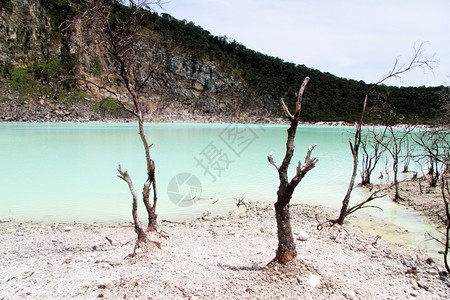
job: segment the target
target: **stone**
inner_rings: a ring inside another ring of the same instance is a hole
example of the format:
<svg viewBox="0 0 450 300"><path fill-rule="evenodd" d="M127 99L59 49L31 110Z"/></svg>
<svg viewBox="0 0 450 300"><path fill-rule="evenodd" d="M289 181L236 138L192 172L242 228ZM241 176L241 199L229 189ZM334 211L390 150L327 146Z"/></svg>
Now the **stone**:
<svg viewBox="0 0 450 300"><path fill-rule="evenodd" d="M134 279L132 279L129 281L129 285L133 287L135 287L139 285L139 284L138 280Z"/></svg>
<svg viewBox="0 0 450 300"><path fill-rule="evenodd" d="M346 290L343 292L343 296L347 299L351 300L352 299L357 299L357 296L355 291L351 290Z"/></svg>
<svg viewBox="0 0 450 300"><path fill-rule="evenodd" d="M439 273L436 269L432 268L434 269L431 269L427 272L431 275L435 275L435 276L439 275Z"/></svg>
<svg viewBox="0 0 450 300"><path fill-rule="evenodd" d="M319 286L320 284L320 280L321 280L320 276L316 275L312 275L308 277L307 283L311 288L315 288Z"/></svg>
<svg viewBox="0 0 450 300"><path fill-rule="evenodd" d="M298 234L298 240L302 241L306 241L308 240L310 236L309 233L308 233L305 231L300 231Z"/></svg>
<svg viewBox="0 0 450 300"><path fill-rule="evenodd" d="M8 223L12 222L12 218L10 217L3 217L1 218L0 219L0 223Z"/></svg>

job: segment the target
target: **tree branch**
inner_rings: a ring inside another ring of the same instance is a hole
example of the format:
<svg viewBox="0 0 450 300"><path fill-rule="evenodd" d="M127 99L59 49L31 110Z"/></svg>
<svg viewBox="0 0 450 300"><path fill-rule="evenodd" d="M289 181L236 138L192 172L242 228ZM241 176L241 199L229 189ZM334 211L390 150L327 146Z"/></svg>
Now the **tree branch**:
<svg viewBox="0 0 450 300"><path fill-rule="evenodd" d="M287 117L290 121L293 121L294 119L294 117L290 112L286 104L285 103L283 98L281 98L281 101L282 107Z"/></svg>
<svg viewBox="0 0 450 300"><path fill-rule="evenodd" d="M295 115L296 119L298 120L300 116L301 108L303 97L304 92L308 83L310 79L310 77L305 77L305 78L299 90L298 96L296 104L296 108Z"/></svg>
<svg viewBox="0 0 450 300"><path fill-rule="evenodd" d="M275 162L272 156L273 155L273 151L270 151L269 155L267 157L270 164L272 164L278 171L280 168L281 167L277 164Z"/></svg>

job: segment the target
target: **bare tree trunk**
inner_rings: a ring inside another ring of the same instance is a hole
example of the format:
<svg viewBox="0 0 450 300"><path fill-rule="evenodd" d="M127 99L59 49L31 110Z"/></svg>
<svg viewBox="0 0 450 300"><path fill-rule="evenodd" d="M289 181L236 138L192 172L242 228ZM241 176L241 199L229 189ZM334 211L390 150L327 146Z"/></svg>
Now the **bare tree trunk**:
<svg viewBox="0 0 450 300"><path fill-rule="evenodd" d="M347 211L352 191L353 191L356 175L357 175L358 157L359 148L361 143L361 133L363 121L368 100L369 94L374 85L366 94L361 115L360 119L356 126L356 131L354 137L354 142L349 141L349 144L351 151L353 159L353 166L352 173L347 192L343 199L339 217L331 223L335 222L342 225L347 215Z"/></svg>
<svg viewBox="0 0 450 300"><path fill-rule="evenodd" d="M445 170L440 177L440 181L442 197L444 201L445 207L446 219L446 224L444 252L444 264L446 269L449 274L450 272L450 265L448 260L450 247L450 203L449 205L450 199L450 191L448 183L448 177L446 177L447 169L448 171L448 165Z"/></svg>
<svg viewBox="0 0 450 300"><path fill-rule="evenodd" d="M296 174L290 182L288 178L288 168L294 153L294 141L300 116L302 97L310 77L306 77L301 86L298 96L295 113L293 116L282 99L282 106L291 124L287 132L286 152L281 166L277 165L273 159L271 152L268 157L269 162L277 169L279 176L280 183L277 194L277 201L275 204L275 214L277 222L277 226L278 246L275 258L272 260L281 263L287 263L296 257L297 253L290 221L289 204L296 187L309 170L313 169L318 161L316 158L309 157L315 146L309 146L303 166L300 161L297 167Z"/></svg>
<svg viewBox="0 0 450 300"><path fill-rule="evenodd" d="M342 204L339 216L337 220L335 222L342 225L347 215L347 211L352 191L353 190L356 177L357 173L358 157L358 149L353 147L351 143L350 142L350 147L352 152L353 160L353 168L352 173L347 192L342 202ZM359 147L359 144L354 143L358 147Z"/></svg>
<svg viewBox="0 0 450 300"><path fill-rule="evenodd" d="M290 221L289 204L283 206L283 205L278 202L275 205L275 210L277 223L278 247L276 253L275 260L281 263L285 263L291 260L297 256L296 246L293 235Z"/></svg>
<svg viewBox="0 0 450 300"><path fill-rule="evenodd" d="M394 197L394 201L401 200L399 188L398 173L398 157L394 157L396 158L393 158L393 167L394 181L395 193Z"/></svg>
<svg viewBox="0 0 450 300"><path fill-rule="evenodd" d="M138 195L128 171L124 170L123 171L120 165L119 165L118 169L119 175L118 176L122 179L127 182L128 185L133 198L132 211L133 220L136 234L137 234L138 238L134 248L133 255L133 257L136 253L137 248L139 247L140 243L147 240L148 239L145 231L140 224L137 211L138 207Z"/></svg>
<svg viewBox="0 0 450 300"><path fill-rule="evenodd" d="M157 216L156 212L157 198L156 182L155 173L155 165L154 161L150 158L150 149L151 145L149 145L144 132L144 125L143 114L141 113L138 119L139 129L139 134L143 143L145 149L145 153L147 168L147 179L144 184L143 195L143 200L148 216L148 222L147 231L157 231ZM153 186L153 204L150 203L150 191Z"/></svg>

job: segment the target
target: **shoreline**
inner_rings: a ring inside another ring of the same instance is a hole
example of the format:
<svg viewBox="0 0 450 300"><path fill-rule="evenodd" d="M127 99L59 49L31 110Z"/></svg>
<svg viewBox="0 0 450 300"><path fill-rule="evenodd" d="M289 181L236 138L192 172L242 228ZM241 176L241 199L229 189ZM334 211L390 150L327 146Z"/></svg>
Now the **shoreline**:
<svg viewBox="0 0 450 300"><path fill-rule="evenodd" d="M77 298L107 298L149 297L171 299L272 299L276 298L301 299L378 299L395 298L442 299L450 296L450 282L439 274L442 269L416 251L400 245L362 233L350 226L337 226L317 231L315 218L318 208L304 205L291 206L291 219L297 246L298 256L294 261L285 265L265 265L275 256L276 242L276 222L272 205L252 203L238 213L200 218L182 224L165 222L160 222L160 229L170 236L167 240L153 234L149 237L163 244L160 250L150 243L133 258L127 256L132 252L135 240L134 228L126 224L105 225L101 224L66 224L0 223L0 246L3 252L0 262L0 296L6 299L29 296L35 299L68 297ZM299 240L304 231L309 236L306 241ZM326 216L327 211L319 208L320 214Z"/></svg>
<svg viewBox="0 0 450 300"><path fill-rule="evenodd" d="M146 120L144 123L148 125L153 124L243 124L266 125L284 125L289 126L289 123L286 118L266 118L262 120L259 118L255 118L251 120L245 121L243 119L235 118L214 118L199 116L201 117L196 117L187 119L175 120L165 118L153 120ZM94 120L82 119L50 121L46 120L32 121L6 120L0 120L0 124L10 124L14 123L23 124L44 124L42 123L51 124L109 124L113 123L122 124L132 124L136 122L136 120L125 118L108 118L110 119ZM356 126L351 123L343 121L319 121L317 122L299 122L299 127L304 126L313 126L354 128ZM417 129L426 129L433 128L433 126L425 124L419 124L415 125L407 124L398 124L392 127L398 129L406 128L413 125ZM363 124L362 128L383 128L383 125L373 124Z"/></svg>

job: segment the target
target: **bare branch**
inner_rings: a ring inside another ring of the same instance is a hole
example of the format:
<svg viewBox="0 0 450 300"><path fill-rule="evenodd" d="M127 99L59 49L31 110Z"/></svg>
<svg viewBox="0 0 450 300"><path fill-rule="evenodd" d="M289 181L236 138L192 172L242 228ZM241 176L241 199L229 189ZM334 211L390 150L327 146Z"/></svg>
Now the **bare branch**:
<svg viewBox="0 0 450 300"><path fill-rule="evenodd" d="M378 82L374 84L372 88L379 85L385 81L390 78L394 78L399 79L403 73L405 73L413 69L420 68L424 69L427 68L433 71L434 66L436 63L433 59L434 55L429 57L423 57L423 46L428 42L421 41L418 46L416 42L413 47L414 51L413 57L408 64L398 65L399 61L399 58L396 59L391 71L384 75Z"/></svg>
<svg viewBox="0 0 450 300"><path fill-rule="evenodd" d="M272 164L278 171L280 168L281 167L277 164L275 162L272 156L273 155L273 151L270 151L269 155L267 157L270 164Z"/></svg>
<svg viewBox="0 0 450 300"><path fill-rule="evenodd" d="M310 79L310 77L306 77L303 82L300 88L298 95L296 106L296 110L295 114L299 119L300 114L303 97L304 92L308 83Z"/></svg>
<svg viewBox="0 0 450 300"><path fill-rule="evenodd" d="M136 90L138 92L140 92L143 88L144 87L145 87L148 81L154 73L158 70L159 70L160 66L157 66L153 68L148 72L147 76Z"/></svg>
<svg viewBox="0 0 450 300"><path fill-rule="evenodd" d="M285 103L283 98L281 98L281 101L282 107L286 115L290 121L294 120L294 117L290 112L286 104Z"/></svg>
<svg viewBox="0 0 450 300"><path fill-rule="evenodd" d="M136 234L137 232L138 238L134 248L133 255L134 256L135 256L137 248L138 248L141 242L144 242L148 240L148 238L144 230L140 224L137 211L138 207L138 195L133 183L133 182L127 170L123 170L119 164L118 169L119 175L117 176L127 182L128 185L133 198L132 213L134 224Z"/></svg>
<svg viewBox="0 0 450 300"><path fill-rule="evenodd" d="M307 152L304 164L302 167L300 161L297 168L297 176L303 176L309 171L313 168L314 168L316 163L319 161L318 159L314 157L312 159L310 158L312 150L318 145L317 144L313 145L310 145Z"/></svg>

